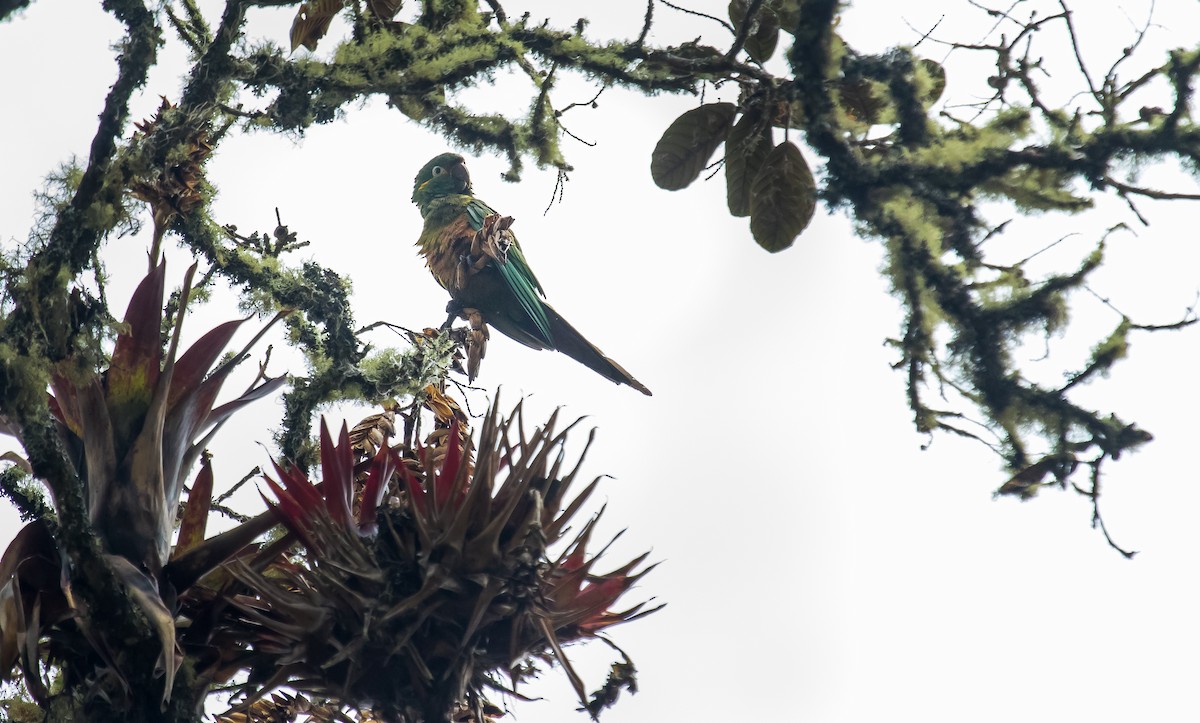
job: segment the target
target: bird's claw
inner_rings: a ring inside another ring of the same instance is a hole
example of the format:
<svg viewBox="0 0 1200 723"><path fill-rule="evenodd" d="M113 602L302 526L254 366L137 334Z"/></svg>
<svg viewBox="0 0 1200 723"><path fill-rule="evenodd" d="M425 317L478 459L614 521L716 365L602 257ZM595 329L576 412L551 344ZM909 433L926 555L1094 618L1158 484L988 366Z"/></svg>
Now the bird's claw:
<svg viewBox="0 0 1200 723"><path fill-rule="evenodd" d="M446 330L451 328L454 322L460 315L462 307L457 301L452 300L447 303L446 310L448 315L446 320L440 327L441 330Z"/></svg>

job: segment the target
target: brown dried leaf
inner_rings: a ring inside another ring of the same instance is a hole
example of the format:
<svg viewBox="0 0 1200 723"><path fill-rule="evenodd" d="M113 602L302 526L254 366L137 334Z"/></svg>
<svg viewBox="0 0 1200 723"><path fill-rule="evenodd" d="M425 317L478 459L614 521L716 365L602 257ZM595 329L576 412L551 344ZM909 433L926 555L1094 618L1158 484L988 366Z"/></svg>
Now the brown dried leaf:
<svg viewBox="0 0 1200 723"><path fill-rule="evenodd" d="M378 18L385 21L390 20L398 13L403 4L403 0L368 0L367 4L372 13Z"/></svg>
<svg viewBox="0 0 1200 723"><path fill-rule="evenodd" d="M315 51L319 41L327 32L332 20L344 7L344 0L314 0L301 4L294 19L291 30L291 51L295 51L297 47L303 46L310 51Z"/></svg>
<svg viewBox="0 0 1200 723"><path fill-rule="evenodd" d="M387 439L395 434L396 404L394 400L388 400L384 405L384 411L366 417L350 430L349 437L352 449L359 454L368 457L373 457Z"/></svg>
<svg viewBox="0 0 1200 723"><path fill-rule="evenodd" d="M472 241L471 252L473 256L485 256L499 263L506 263L509 248L513 245L513 236L509 231L514 221L511 216L501 216L497 214L491 214L484 218L482 226Z"/></svg>
<svg viewBox="0 0 1200 723"><path fill-rule="evenodd" d="M130 182L129 189L133 196L148 203L153 213L156 229L165 229L167 223L176 215L186 215L203 203L200 187L203 177L202 167L213 150L205 130L198 128L190 138L185 138L186 151L181 155L182 159ZM165 115L175 108L164 95L154 118L135 124L139 131L134 137L135 143L152 134L161 123Z"/></svg>
<svg viewBox="0 0 1200 723"><path fill-rule="evenodd" d="M1047 475L1067 468L1074 469L1075 460L1069 456L1050 455L1033 464L1026 467L1014 475L1000 487L996 491L995 495L1014 495L1019 497L1023 500L1031 499L1036 495Z"/></svg>
<svg viewBox="0 0 1200 723"><path fill-rule="evenodd" d="M469 418L458 403L435 386L430 385L425 388L426 397L425 406L433 412L440 425L448 425L456 418L464 428L469 424Z"/></svg>
<svg viewBox="0 0 1200 723"><path fill-rule="evenodd" d="M505 715L505 711L489 701L482 699L477 707L473 707L464 702L458 704L451 716L452 723L492 723Z"/></svg>

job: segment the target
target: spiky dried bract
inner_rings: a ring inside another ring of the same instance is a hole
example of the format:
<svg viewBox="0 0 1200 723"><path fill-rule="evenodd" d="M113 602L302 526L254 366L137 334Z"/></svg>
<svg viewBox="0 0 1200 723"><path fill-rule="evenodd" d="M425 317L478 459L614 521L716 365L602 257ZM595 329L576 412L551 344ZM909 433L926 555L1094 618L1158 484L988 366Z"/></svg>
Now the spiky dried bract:
<svg viewBox="0 0 1200 723"><path fill-rule="evenodd" d="M568 496L580 468L565 469L563 446L574 424L556 433L557 413L529 435L520 427L520 406L506 419L493 409L480 425L477 447L459 433L460 422L452 414L448 429L432 435L429 444L405 455L402 464L372 474L393 476L400 505L378 505L381 495L363 494L355 520L340 521L350 462L350 444L323 446L324 471L344 475L315 486L294 470L277 468L282 481L272 483L282 521L304 542L303 563L287 575L236 561L229 569L250 592L231 597L240 614L225 625L245 646L240 665L250 670L249 704L280 684L310 696L335 698L350 706L370 707L382 720L431 723L456 719L466 709L480 722L489 716L483 694L489 689L505 691L532 675L535 660L558 660L587 708L588 695L561 648L565 643L594 636L605 628L653 612L640 604L617 612L610 608L650 567L641 569L645 554L605 575L594 572L599 556L585 551L599 514L570 536L567 526L597 486L596 479L571 500ZM390 458L400 451L385 444L375 455ZM378 533L370 537L365 520L378 517ZM339 462L325 463L324 454L341 455Z"/></svg>
<svg viewBox="0 0 1200 723"><path fill-rule="evenodd" d="M355 452L363 456L370 457L386 442L387 438L395 434L396 403L394 399L389 399L384 402L384 410L365 418L352 428L349 433L350 441Z"/></svg>
<svg viewBox="0 0 1200 723"><path fill-rule="evenodd" d="M202 125L192 127L192 133L168 158L165 164L155 168L140 169L140 173L129 183L129 190L135 197L148 203L152 210L156 230L164 232L172 216L189 214L204 203L202 191L204 165L213 150L206 128ZM178 109L163 96L161 105L152 119L137 123L138 133L133 140L133 148L152 135L168 114ZM135 153L128 153L129 157L134 157Z"/></svg>
<svg viewBox="0 0 1200 723"><path fill-rule="evenodd" d="M356 716L352 718L346 716L340 705L328 701L314 700L300 694L291 694L283 692L276 692L270 696L258 700L244 710L227 713L216 717L215 723L290 723L302 720L307 723L377 723L378 719L368 710L358 711Z"/></svg>

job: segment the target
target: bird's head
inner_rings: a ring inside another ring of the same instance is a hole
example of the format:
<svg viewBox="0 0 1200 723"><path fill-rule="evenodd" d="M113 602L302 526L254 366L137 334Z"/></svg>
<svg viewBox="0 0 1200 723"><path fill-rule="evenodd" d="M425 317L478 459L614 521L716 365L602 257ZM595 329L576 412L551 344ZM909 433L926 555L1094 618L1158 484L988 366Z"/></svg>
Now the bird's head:
<svg viewBox="0 0 1200 723"><path fill-rule="evenodd" d="M449 195L471 193L471 182L463 157L453 153L444 153L437 156L424 165L414 179L413 202L421 206L430 200Z"/></svg>

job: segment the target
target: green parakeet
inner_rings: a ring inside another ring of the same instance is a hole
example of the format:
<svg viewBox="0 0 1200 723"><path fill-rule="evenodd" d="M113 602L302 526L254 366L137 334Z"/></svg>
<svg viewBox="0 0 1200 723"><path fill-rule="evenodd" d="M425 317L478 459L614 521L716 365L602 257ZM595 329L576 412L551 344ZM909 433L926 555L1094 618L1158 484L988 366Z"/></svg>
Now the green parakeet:
<svg viewBox="0 0 1200 723"><path fill-rule="evenodd" d="M512 219L500 217L492 208L472 195L472 184L462 156L445 152L426 163L415 178L412 200L419 208L425 223L417 245L436 281L449 291L458 308L477 311L485 323L529 348L558 350L615 383L628 385L648 395L651 391L588 341L543 300L544 292L527 263L518 242L507 228Z"/></svg>

